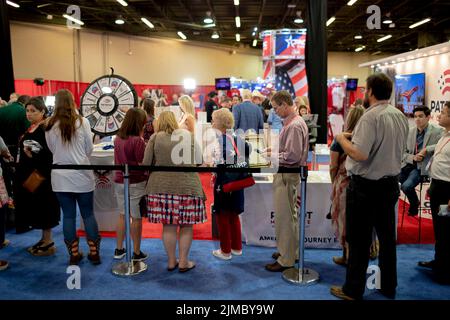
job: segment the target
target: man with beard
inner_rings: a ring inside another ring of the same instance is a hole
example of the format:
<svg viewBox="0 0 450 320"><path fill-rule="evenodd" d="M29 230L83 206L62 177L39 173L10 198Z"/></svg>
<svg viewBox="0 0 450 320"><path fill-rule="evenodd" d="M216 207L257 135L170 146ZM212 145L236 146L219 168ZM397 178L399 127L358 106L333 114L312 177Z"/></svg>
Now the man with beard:
<svg viewBox="0 0 450 320"><path fill-rule="evenodd" d="M408 133L408 120L404 115L389 103L393 86L392 82L385 74L377 73L367 79L365 100L364 104L367 109L357 125L350 140L350 136L343 132L335 138L348 156L346 162L346 168L351 180L347 189L346 210L347 232L347 240L349 244L349 257L345 283L343 287L335 286L331 287L330 292L337 297L348 300L362 299L366 284L366 275L369 259L373 227L376 230L380 245L379 265L381 273L381 286L380 293L389 298L395 298L397 284L395 216L395 207L399 194L398 176L401 170L401 163Z"/></svg>

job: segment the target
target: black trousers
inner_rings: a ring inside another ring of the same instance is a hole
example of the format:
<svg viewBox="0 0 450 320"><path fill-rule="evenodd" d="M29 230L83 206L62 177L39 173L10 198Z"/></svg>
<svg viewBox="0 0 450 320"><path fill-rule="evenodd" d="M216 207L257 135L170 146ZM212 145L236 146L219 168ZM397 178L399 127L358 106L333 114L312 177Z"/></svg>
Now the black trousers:
<svg viewBox="0 0 450 320"><path fill-rule="evenodd" d="M379 263L381 283L381 289L386 292L394 293L397 285L395 222L395 205L400 194L398 181L398 177L389 177L378 180L370 180L357 176L352 176L347 190L346 209L346 225L347 239L349 246L349 256L345 283L343 289L347 295L359 299L363 296L366 284L366 276L370 255L370 248L372 241L372 234L374 227L380 243L379 258Z"/></svg>
<svg viewBox="0 0 450 320"><path fill-rule="evenodd" d="M450 182L440 180L432 179L429 191L430 199L430 203L432 214L433 224L435 239L435 257L434 270L438 276L448 279L450 279L450 217L442 217L438 215L440 205L446 204L447 205L450 198Z"/></svg>

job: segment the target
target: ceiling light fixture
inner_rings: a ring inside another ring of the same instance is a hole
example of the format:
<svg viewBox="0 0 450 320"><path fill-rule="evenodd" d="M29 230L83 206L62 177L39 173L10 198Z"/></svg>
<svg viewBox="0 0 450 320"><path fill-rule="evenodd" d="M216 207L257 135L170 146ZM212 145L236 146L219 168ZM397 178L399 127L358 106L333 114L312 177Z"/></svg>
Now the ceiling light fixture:
<svg viewBox="0 0 450 320"><path fill-rule="evenodd" d="M84 25L84 21L83 23L82 21L72 17L73 16L66 15L68 14L63 14L63 17L80 25Z"/></svg>
<svg viewBox="0 0 450 320"><path fill-rule="evenodd" d="M234 0L234 5L237 6L239 5L239 0Z"/></svg>
<svg viewBox="0 0 450 320"><path fill-rule="evenodd" d="M254 48L255 47L257 46L257 41L258 43L257 39L254 39L252 44Z"/></svg>
<svg viewBox="0 0 450 320"><path fill-rule="evenodd" d="M236 34L235 37L236 37L236 41L239 42L240 40L240 34Z"/></svg>
<svg viewBox="0 0 450 320"><path fill-rule="evenodd" d="M299 24L303 23L304 21L301 17L301 13L302 13L301 11L297 11L296 14L296 18L294 19L294 23Z"/></svg>
<svg viewBox="0 0 450 320"><path fill-rule="evenodd" d="M365 46L361 46L357 48L356 47L355 52L359 52L365 49Z"/></svg>
<svg viewBox="0 0 450 320"><path fill-rule="evenodd" d="M211 16L211 12L209 11L207 11L206 14L206 16L203 21L204 21L205 24L212 24L214 21Z"/></svg>
<svg viewBox="0 0 450 320"><path fill-rule="evenodd" d="M392 19L388 18L387 17L384 21L383 19L383 24L392 24L393 23Z"/></svg>
<svg viewBox="0 0 450 320"><path fill-rule="evenodd" d="M219 39L219 35L216 31L214 32L213 33L211 36L212 39Z"/></svg>
<svg viewBox="0 0 450 320"><path fill-rule="evenodd" d="M354 36L354 39L362 39L363 38L362 35L358 35Z"/></svg>
<svg viewBox="0 0 450 320"><path fill-rule="evenodd" d="M410 29L412 29L423 24L430 22L432 20L429 18L427 18L423 20L409 26Z"/></svg>
<svg viewBox="0 0 450 320"><path fill-rule="evenodd" d="M153 29L154 27L154 25L146 18L142 17L141 20L141 21L147 25L148 27Z"/></svg>
<svg viewBox="0 0 450 320"><path fill-rule="evenodd" d="M241 23L240 18L241 17L237 16L235 18L236 27L239 28L241 27Z"/></svg>
<svg viewBox="0 0 450 320"><path fill-rule="evenodd" d="M379 42L379 43L389 39L392 38L392 35L388 35L386 36L381 38L376 41Z"/></svg>
<svg viewBox="0 0 450 320"><path fill-rule="evenodd" d="M183 39L184 40L188 39L187 38L184 34L183 32L179 31L177 33L179 37Z"/></svg>
<svg viewBox="0 0 450 320"><path fill-rule="evenodd" d="M115 23L119 25L123 25L125 22L121 16L119 16L115 21Z"/></svg>
<svg viewBox="0 0 450 320"><path fill-rule="evenodd" d="M326 25L327 27L331 25L336 19L335 17L331 17L326 23Z"/></svg>
<svg viewBox="0 0 450 320"><path fill-rule="evenodd" d="M20 5L14 2L10 1L7 0L6 3L11 6L16 8L20 8Z"/></svg>
<svg viewBox="0 0 450 320"><path fill-rule="evenodd" d="M212 24L205 24L204 27L207 28L214 27L217 25L214 23L210 23Z"/></svg>
<svg viewBox="0 0 450 320"><path fill-rule="evenodd" d="M350 0L347 4L348 6L352 6L353 4L357 2L357 0Z"/></svg>
<svg viewBox="0 0 450 320"><path fill-rule="evenodd" d="M123 0L117 0L117 2L121 4L121 5L125 7L128 6L127 2Z"/></svg>
<svg viewBox="0 0 450 320"><path fill-rule="evenodd" d="M255 36L256 34L256 32L254 32L253 31L252 36Z"/></svg>

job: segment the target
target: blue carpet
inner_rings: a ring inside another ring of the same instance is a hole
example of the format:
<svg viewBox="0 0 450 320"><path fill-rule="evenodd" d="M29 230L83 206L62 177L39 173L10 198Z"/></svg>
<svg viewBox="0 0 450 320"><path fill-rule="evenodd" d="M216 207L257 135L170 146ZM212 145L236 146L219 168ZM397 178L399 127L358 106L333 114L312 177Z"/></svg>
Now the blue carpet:
<svg viewBox="0 0 450 320"><path fill-rule="evenodd" d="M103 262L100 266L93 266L85 258L81 264L81 290L69 290L65 284L69 276L66 272L68 257L63 242L61 226L55 229L54 236L57 246L57 254L51 257L35 257L26 252L26 247L36 242L40 235L40 231L32 231L22 235L8 234L11 244L0 251L0 259L7 259L11 264L7 270L0 272L0 299L15 300L59 299L63 300L76 299L86 300L101 299L135 300L139 299L196 300L331 300L335 298L329 294L329 286L336 284L342 284L345 276L345 269L332 263L332 256L341 253L335 250L305 250L306 266L319 272L321 279L316 285L301 287L284 282L279 273L271 273L264 270L263 266L270 261L273 249L250 246L244 246L242 256L226 261L219 260L211 255L211 251L219 246L215 241L193 241L191 257L197 264L196 268L185 274L166 271L166 256L160 239L144 239L142 250L150 254L147 271L140 275L124 278L114 276L111 272L112 265L116 262L112 257L116 239L110 238L103 239L101 251ZM433 247L429 245L399 245L398 250L398 284L397 299L448 299L450 295L450 286L443 286L432 282L428 274L416 266L417 260L427 260L433 258ZM366 289L365 299L372 300L385 299L375 290ZM83 238L81 249L86 253L88 249Z"/></svg>

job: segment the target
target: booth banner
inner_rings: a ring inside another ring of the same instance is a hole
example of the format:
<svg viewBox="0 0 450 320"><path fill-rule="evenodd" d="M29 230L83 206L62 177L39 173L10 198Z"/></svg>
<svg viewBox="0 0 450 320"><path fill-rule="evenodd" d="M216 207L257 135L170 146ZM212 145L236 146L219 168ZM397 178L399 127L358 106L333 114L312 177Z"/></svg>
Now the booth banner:
<svg viewBox="0 0 450 320"><path fill-rule="evenodd" d="M297 33L291 32L293 33L284 33L276 34L275 54L277 59L305 59L305 51L306 37L306 33Z"/></svg>
<svg viewBox="0 0 450 320"><path fill-rule="evenodd" d="M241 216L243 237L248 245L254 245L268 247L276 247L275 226L275 214L273 206L273 187L271 183L258 183L254 186L245 190L245 211ZM305 248L340 248L340 244L334 233L330 220L325 218L330 208L330 201L331 183L308 183L307 190L307 212L305 218Z"/></svg>
<svg viewBox="0 0 450 320"><path fill-rule="evenodd" d="M276 76L275 81L275 86L277 91L283 90L287 90L293 97L302 96L308 96L308 85L305 62L304 60L287 60L276 60L275 69Z"/></svg>
<svg viewBox="0 0 450 320"><path fill-rule="evenodd" d="M263 59L271 59L273 56L273 37L271 33L270 33L263 35Z"/></svg>

